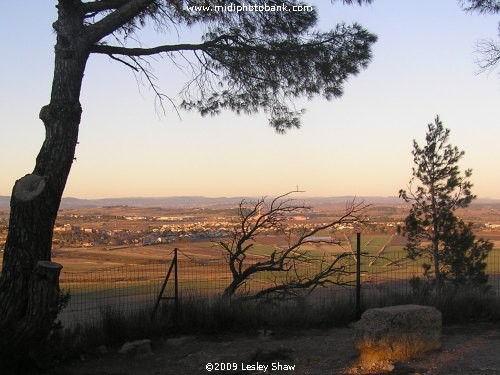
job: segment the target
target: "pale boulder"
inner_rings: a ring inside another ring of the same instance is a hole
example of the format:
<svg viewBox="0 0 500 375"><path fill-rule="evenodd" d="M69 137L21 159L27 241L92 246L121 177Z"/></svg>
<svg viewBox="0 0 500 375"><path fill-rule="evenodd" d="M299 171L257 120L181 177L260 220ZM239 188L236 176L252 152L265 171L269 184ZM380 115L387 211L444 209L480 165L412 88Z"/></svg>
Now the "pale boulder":
<svg viewBox="0 0 500 375"><path fill-rule="evenodd" d="M355 336L354 343L356 348L360 353L360 361L367 362L405 360L418 356L423 353L434 350L439 349L441 345L442 321L441 313L436 308L417 305L402 305L382 308L367 309L355 326Z"/></svg>
<svg viewBox="0 0 500 375"><path fill-rule="evenodd" d="M118 353L126 355L131 354L139 354L141 355L152 354L151 340L149 339L142 339L144 340L140 340L129 342L124 343Z"/></svg>

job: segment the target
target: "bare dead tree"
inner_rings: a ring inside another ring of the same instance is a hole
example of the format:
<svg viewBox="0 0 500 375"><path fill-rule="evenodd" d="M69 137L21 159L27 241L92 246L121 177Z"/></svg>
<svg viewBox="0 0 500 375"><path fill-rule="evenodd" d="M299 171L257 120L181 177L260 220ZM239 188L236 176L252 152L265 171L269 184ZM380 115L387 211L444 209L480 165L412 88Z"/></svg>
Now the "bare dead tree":
<svg viewBox="0 0 500 375"><path fill-rule="evenodd" d="M492 39L486 39L484 40L478 41L476 51L479 57L477 58L476 62L479 68L480 73L493 71L498 65L500 61L500 43L496 42ZM500 36L500 25L499 27L499 38Z"/></svg>
<svg viewBox="0 0 500 375"><path fill-rule="evenodd" d="M312 243L339 244L336 239L314 238L316 234L326 230L333 230L341 224L360 222L362 219L361 215L368 206L361 202L352 201L346 204L345 210L333 221L312 227L303 226L299 229L291 230L288 225L291 215L309 211L313 208L291 198L297 191L291 191L270 200L264 197L254 202L241 201L238 208L238 221L231 232L228 238L217 241L217 245L222 249L226 257L233 279L223 292L223 299L230 299L236 291L247 285L251 278L257 274L266 273L273 285L265 288L253 294L249 293L241 298L253 299L271 295L278 296L288 296L293 295L300 290L312 290L319 286L324 286L328 284L346 285L345 277L354 261L348 252L343 252L337 255L324 255L319 259L314 259L301 249L303 245ZM257 236L270 231L282 234L286 240L286 246L277 249L261 260L250 262L248 256L255 244ZM315 269L312 273L303 272L307 269Z"/></svg>
<svg viewBox="0 0 500 375"><path fill-rule="evenodd" d="M484 39L477 43L476 53L478 56L476 62L479 68L479 73L492 71L497 68L500 61L500 44L496 41L492 39ZM488 14L495 15L500 13L500 0L460 0L459 2L464 10L468 12L473 12L481 14ZM498 23L497 35L500 39L500 23Z"/></svg>

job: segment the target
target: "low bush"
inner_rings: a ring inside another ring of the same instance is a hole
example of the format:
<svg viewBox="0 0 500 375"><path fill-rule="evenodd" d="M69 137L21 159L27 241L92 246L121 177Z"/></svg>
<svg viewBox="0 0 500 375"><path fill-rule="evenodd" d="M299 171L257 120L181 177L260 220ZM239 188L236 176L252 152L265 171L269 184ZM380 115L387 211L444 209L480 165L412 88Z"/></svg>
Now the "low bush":
<svg viewBox="0 0 500 375"><path fill-rule="evenodd" d="M66 355L86 352L104 344L110 347L117 346L126 341L148 338L153 339L182 334L203 334L210 335L228 333L237 333L256 334L258 330L269 330L287 332L291 329L327 328L346 325L355 320L355 308L354 297L345 296L341 298L299 298L292 300L227 301L223 300L183 299L177 308L170 304L166 304L160 308L153 319L150 310L145 310L129 315L110 309L101 310L101 323L96 325L80 326L72 330L65 330L60 340ZM362 296L362 311L369 308L405 304L417 304L437 307L442 312L444 324L466 323L474 321L500 321L500 301L493 293L483 290L455 287L439 293L432 290L416 289L407 293L376 293L367 289Z"/></svg>
<svg viewBox="0 0 500 375"><path fill-rule="evenodd" d="M363 310L373 307L380 307L405 304L416 304L436 307L442 314L443 320L443 324L462 324L471 322L484 321L496 322L500 320L500 299L492 292L487 289L481 288L473 288L448 285L439 292L432 288L418 287L407 293L391 293L380 296L369 295L364 296Z"/></svg>

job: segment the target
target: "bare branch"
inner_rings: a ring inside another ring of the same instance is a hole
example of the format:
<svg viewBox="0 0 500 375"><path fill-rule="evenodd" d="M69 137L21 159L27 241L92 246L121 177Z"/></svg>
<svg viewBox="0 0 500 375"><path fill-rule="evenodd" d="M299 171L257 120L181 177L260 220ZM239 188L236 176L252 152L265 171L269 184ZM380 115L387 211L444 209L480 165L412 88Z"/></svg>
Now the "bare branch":
<svg viewBox="0 0 500 375"><path fill-rule="evenodd" d="M345 276L352 274L347 269L352 263L347 262L349 254L344 253L339 255L332 261L328 260L324 257L320 260L320 270L310 277L301 275L297 263L293 261L293 265L290 271L293 272L295 277L290 279L284 283L276 283L276 285L264 289L252 295L243 297L243 299L256 299L272 295L277 295L282 298L291 297L296 296L298 291L307 290L312 291L319 286L324 287L329 284L340 285L351 285L352 281L346 281ZM322 267L326 264L325 268Z"/></svg>
<svg viewBox="0 0 500 375"><path fill-rule="evenodd" d="M115 60L125 65L133 70L137 72L140 72L138 71L141 70L136 67L120 58L116 57L113 55L109 55L110 58Z"/></svg>
<svg viewBox="0 0 500 375"><path fill-rule="evenodd" d="M273 198L269 201L264 197L254 202L241 201L238 207L239 217L239 223L230 235L228 240L222 240L217 243L227 255L228 263L233 279L224 292L224 297L229 298L249 281L253 275L261 273L276 273L284 276L280 278L276 277L275 283L273 287L266 288L252 297L273 294L287 294L294 290L315 288L329 282L340 283L346 270L343 262L347 255L343 253L333 257L327 262L325 257L319 261L319 268L312 276L303 274L304 266L314 261L308 254L300 249L302 245L312 243L339 244L338 239L313 238L318 233L325 230L334 230L338 225L350 222L362 222L361 215L368 206L361 202L352 201L347 204L345 210L337 219L330 222L312 226L304 226L293 231L287 224L291 216L296 213L309 211L312 207L297 202L290 196L300 191L291 191ZM266 256L246 262L248 252L255 245L256 236L269 232L287 234L288 245L275 250Z"/></svg>
<svg viewBox="0 0 500 375"><path fill-rule="evenodd" d="M479 73L489 72L495 69L498 65L500 61L500 44L496 43L492 39L482 40L483 41L478 42L476 52L480 57L476 58L476 62L479 67Z"/></svg>

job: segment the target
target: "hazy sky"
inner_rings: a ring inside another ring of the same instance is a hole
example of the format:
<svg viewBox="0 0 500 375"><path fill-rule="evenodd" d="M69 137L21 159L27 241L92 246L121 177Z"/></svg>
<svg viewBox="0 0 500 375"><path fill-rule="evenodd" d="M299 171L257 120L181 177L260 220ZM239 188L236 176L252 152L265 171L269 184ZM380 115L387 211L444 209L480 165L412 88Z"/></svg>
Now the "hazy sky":
<svg viewBox="0 0 500 375"><path fill-rule="evenodd" d="M373 60L367 69L346 83L344 97L330 102L320 99L299 102L297 106L307 108L301 129L279 136L268 125L265 116L237 116L227 112L219 117L203 118L195 113L181 112L181 120L169 106L165 117L155 111L154 98L149 88L137 84L133 74L126 67L103 56L91 56L85 75L81 99L83 114L75 162L64 195L82 198L189 195L220 196L253 196L278 194L298 187L311 196L358 195L396 195L411 177L413 139L423 142L427 124L439 114L445 126L451 129L451 142L467 153L461 163L462 169L473 168L473 192L482 197L500 198L500 146L500 76L496 73L477 75L474 51L480 39L497 37L498 17L468 14L461 10L456 0L375 0L371 6L360 7L332 6L329 0L319 0L311 3L319 7L320 29L328 30L340 21L357 21L380 37L373 51ZM54 36L51 25L56 18L55 1L1 1L0 32L3 52L0 61L0 195L10 195L15 180L32 171L36 156L44 138L43 124L38 118L39 109L48 102L52 77ZM187 77L161 57L154 65L162 90L175 98ZM195 40L194 31L164 36L170 42ZM146 33L144 37L146 45L159 38Z"/></svg>

